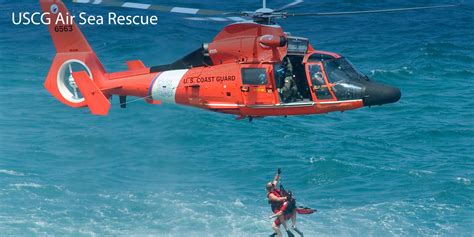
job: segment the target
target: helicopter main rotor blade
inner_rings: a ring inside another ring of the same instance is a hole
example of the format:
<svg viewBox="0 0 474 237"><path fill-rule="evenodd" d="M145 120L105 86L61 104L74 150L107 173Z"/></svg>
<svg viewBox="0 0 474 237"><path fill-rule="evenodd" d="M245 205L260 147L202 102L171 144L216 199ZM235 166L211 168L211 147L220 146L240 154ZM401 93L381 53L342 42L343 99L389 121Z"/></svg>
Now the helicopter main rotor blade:
<svg viewBox="0 0 474 237"><path fill-rule="evenodd" d="M125 1L115 0L72 0L73 3L89 4L93 4L114 7L130 8L147 10L151 10L165 12L186 14L197 15L230 15L239 14L241 13L236 13L213 10L193 8L181 7L177 7L158 5L139 3Z"/></svg>
<svg viewBox="0 0 474 237"><path fill-rule="evenodd" d="M304 2L304 0L297 0L293 1L293 2L286 5L275 10L275 12L278 12L286 9L291 8Z"/></svg>
<svg viewBox="0 0 474 237"><path fill-rule="evenodd" d="M451 5L445 5L425 6L421 7L399 8L386 9L376 10L368 10L358 11L336 12L331 12L309 13L286 13L283 15L288 16L334 16L343 15L364 14L378 13L397 12L405 11L422 10L427 9L442 8L455 7L460 6L459 4L455 5Z"/></svg>
<svg viewBox="0 0 474 237"><path fill-rule="evenodd" d="M230 21L237 22L248 21L244 18L240 17L186 17L183 19L194 21L207 21L224 22L228 22Z"/></svg>

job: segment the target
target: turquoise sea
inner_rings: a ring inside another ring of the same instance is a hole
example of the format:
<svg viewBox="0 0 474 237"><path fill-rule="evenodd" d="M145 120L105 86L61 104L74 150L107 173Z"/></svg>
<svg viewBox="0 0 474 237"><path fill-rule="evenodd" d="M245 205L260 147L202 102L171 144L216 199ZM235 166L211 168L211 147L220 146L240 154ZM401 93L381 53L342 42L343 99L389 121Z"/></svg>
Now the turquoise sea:
<svg viewBox="0 0 474 237"><path fill-rule="evenodd" d="M130 103L124 111L115 97L109 117L91 116L87 109L69 108L54 99L42 86L55 53L46 26L14 26L11 21L11 12L40 10L38 1L0 1L0 236L268 236L271 232L270 209L266 201L265 183L272 179L276 168L282 167L284 185L293 191L299 202L318 209L318 214L298 216L298 227L308 236L474 236L474 67L474 3L466 0L461 7L413 12L332 17L290 18L279 22L291 35L308 37L317 49L339 52L347 57L373 80L397 86L402 90L402 99L394 104L324 115L266 118L252 122L235 120L234 116L171 105L154 106L141 101ZM111 10L122 14L158 14L158 26L81 26L82 30L108 71L126 70L126 60L141 59L148 67L172 62L213 38L226 23L186 21L179 15L107 8L95 5L76 5L68 2L69 9L74 13L105 14ZM454 2L442 0L399 1L337 0L305 1L294 12L345 11L443 4ZM233 11L259 9L261 2L256 0L234 1L191 1L137 0L137 2ZM289 2L268 0L269 6L275 8Z"/></svg>

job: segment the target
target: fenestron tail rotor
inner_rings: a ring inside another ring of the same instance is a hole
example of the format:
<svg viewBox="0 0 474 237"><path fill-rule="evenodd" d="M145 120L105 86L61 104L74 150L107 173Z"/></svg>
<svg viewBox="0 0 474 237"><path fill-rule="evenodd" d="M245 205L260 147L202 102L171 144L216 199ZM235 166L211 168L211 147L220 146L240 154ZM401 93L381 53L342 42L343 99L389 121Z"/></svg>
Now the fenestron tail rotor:
<svg viewBox="0 0 474 237"><path fill-rule="evenodd" d="M57 86L60 93L63 98L72 103L79 103L84 101L84 97L80 91L76 81L73 75L75 72L84 71L87 73L90 78L92 78L92 74L90 69L82 62L78 60L68 60L62 64L58 71L57 78Z"/></svg>
<svg viewBox="0 0 474 237"><path fill-rule="evenodd" d="M228 12L224 11L194 8L179 6L169 6L149 4L131 2L116 0L72 0L72 2L77 3L91 4L115 7L129 8L165 12L192 15L196 15L191 17L184 17L188 20L201 21L207 21L226 22L231 21L236 22L249 20L251 19L255 22L263 24L274 24L273 20L291 17L326 16L337 16L363 14L386 13L400 12L433 9L447 8L460 6L460 4L451 4L423 6L369 10L330 12L305 12L301 13L295 12L286 12L287 9L296 7L304 2L304 0L296 0L274 10L267 7L267 3L266 0L262 0L262 7L254 11L244 11Z"/></svg>

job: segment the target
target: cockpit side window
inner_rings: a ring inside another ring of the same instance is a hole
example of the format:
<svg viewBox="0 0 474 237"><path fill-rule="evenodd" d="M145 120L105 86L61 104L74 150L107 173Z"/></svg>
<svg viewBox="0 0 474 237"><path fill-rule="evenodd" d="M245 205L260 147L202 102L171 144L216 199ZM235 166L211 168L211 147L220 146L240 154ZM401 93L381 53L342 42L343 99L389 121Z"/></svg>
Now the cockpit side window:
<svg viewBox="0 0 474 237"><path fill-rule="evenodd" d="M322 70L320 65L318 64L310 64L309 67L309 74L311 81L312 85L312 89L315 93L317 98L320 100L328 99L332 99L332 96L327 85L326 84Z"/></svg>
<svg viewBox="0 0 474 237"><path fill-rule="evenodd" d="M349 100L362 98L364 81L368 80L367 76L358 71L347 59L343 58L337 59L323 62L325 72L328 80L331 84L333 93L338 100Z"/></svg>
<svg viewBox="0 0 474 237"><path fill-rule="evenodd" d="M262 68L243 68L241 72L242 72L242 76L243 84L250 85L266 85L268 82L266 71L266 69Z"/></svg>
<svg viewBox="0 0 474 237"><path fill-rule="evenodd" d="M344 58L339 58L339 59L327 61L323 62L324 66L328 79L330 83L334 83L342 81L356 81L367 80L367 77L354 68L352 64L348 60Z"/></svg>
<svg viewBox="0 0 474 237"><path fill-rule="evenodd" d="M314 53L309 57L308 62L321 62L329 60L331 60L336 59L333 56L325 54L318 53Z"/></svg>
<svg viewBox="0 0 474 237"><path fill-rule="evenodd" d="M324 80L324 78L321 69L319 65L311 65L310 67L310 71L311 79L313 86L321 86L326 84Z"/></svg>

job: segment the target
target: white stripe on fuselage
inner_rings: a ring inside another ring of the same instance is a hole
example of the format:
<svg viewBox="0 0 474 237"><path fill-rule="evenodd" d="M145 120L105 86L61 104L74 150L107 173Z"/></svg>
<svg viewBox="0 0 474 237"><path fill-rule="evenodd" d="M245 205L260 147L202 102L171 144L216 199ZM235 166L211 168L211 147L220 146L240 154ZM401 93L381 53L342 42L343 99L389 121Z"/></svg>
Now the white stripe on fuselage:
<svg viewBox="0 0 474 237"><path fill-rule="evenodd" d="M157 100L170 103L176 103L175 100L176 90L181 80L184 75L189 69L183 69L181 70L177 70L165 71L159 74L157 78L152 86L151 95L153 100Z"/></svg>

